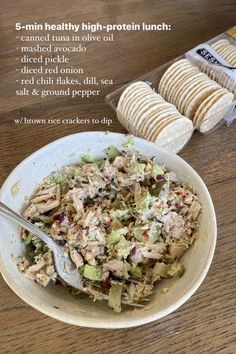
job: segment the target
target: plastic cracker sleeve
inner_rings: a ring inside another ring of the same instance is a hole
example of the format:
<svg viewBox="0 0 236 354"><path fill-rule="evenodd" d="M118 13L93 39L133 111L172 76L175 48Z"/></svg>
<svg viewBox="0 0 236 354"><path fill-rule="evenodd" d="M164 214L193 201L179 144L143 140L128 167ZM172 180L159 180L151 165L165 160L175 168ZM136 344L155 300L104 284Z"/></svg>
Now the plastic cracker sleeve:
<svg viewBox="0 0 236 354"><path fill-rule="evenodd" d="M227 113L224 118L224 119L226 122L227 126L230 126L232 122L236 119L236 100L234 100L231 105L228 112Z"/></svg>

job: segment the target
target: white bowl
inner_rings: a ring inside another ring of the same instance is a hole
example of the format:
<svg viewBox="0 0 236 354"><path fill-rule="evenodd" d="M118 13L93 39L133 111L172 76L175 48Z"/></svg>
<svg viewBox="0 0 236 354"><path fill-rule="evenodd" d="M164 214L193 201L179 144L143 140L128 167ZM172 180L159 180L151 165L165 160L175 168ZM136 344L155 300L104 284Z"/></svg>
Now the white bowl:
<svg viewBox="0 0 236 354"><path fill-rule="evenodd" d="M94 303L89 299L76 300L61 287L50 286L43 288L23 276L17 269L12 256L22 255L25 246L20 240L18 227L12 222L0 216L0 269L5 280L12 290L22 299L36 309L49 316L67 323L81 326L103 328L121 328L138 326L161 318L171 313L187 301L200 285L205 277L212 261L216 242L217 230L215 212L210 195L204 183L197 173L184 160L170 152L154 144L139 138L135 138L135 147L144 155L157 157L158 162L163 163L170 169L176 171L179 177L183 182L191 184L197 193L202 204L202 212L199 219L200 227L197 240L184 256L183 261L186 267L184 275L179 279L172 279L164 280L158 285L150 305L145 310L129 309L117 315L106 304ZM53 142L32 154L17 166L9 176L1 188L0 195L0 200L20 214L24 205L24 197L31 195L37 185L44 177L66 165L78 162L79 156L86 153L96 156L102 156L106 147L112 144L120 148L127 138L122 134L98 132L86 132L68 136ZM20 188L18 193L14 197L10 189L17 183ZM163 287L170 287L166 294L162 292Z"/></svg>

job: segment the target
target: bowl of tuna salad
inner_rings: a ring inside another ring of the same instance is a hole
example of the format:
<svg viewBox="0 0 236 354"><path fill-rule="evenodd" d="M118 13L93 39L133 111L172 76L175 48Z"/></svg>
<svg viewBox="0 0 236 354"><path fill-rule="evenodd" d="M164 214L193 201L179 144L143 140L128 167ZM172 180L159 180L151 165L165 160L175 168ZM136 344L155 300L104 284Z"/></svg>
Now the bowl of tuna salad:
<svg viewBox="0 0 236 354"><path fill-rule="evenodd" d="M188 300L200 285L207 273L213 257L217 233L215 212L210 195L204 183L196 172L180 157L148 141L128 135L106 132L87 132L67 136L52 143L37 151L17 166L7 179L1 189L0 200L46 233L57 243L64 246L65 252L80 275L86 289L86 293L69 286L57 273L54 261L54 256L50 247L30 232L17 226L1 216L1 229L0 266L3 277L14 292L30 305L47 315L70 324L101 328L121 328L138 326L164 317L175 310Z"/></svg>

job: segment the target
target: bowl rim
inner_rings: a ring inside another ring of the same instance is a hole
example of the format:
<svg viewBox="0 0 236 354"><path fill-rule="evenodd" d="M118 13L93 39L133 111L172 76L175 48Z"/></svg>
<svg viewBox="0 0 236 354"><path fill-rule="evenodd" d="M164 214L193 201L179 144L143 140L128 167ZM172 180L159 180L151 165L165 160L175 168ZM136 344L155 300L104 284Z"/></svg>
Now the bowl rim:
<svg viewBox="0 0 236 354"><path fill-rule="evenodd" d="M48 308L41 303L37 302L31 298L29 294L21 289L14 281L14 279L9 278L9 274L3 260L2 256L0 251L0 271L4 280L17 296L32 307L42 313L50 317L68 324L84 327L107 329L117 329L135 327L149 323L162 318L173 312L185 303L196 291L199 288L207 274L211 265L215 250L217 237L217 223L215 211L211 196L203 180L192 167L192 166L179 156L147 140L134 136L134 139L142 144L145 144L152 149L157 149L171 155L182 163L195 175L202 187L209 203L207 207L211 210L212 218L212 240L207 260L202 272L200 273L193 286L189 289L172 305L161 311L145 316L145 312L140 313L142 314L141 319L135 319L123 322L109 319L105 322L97 320L85 320L78 317L71 318L65 314L59 312ZM94 135L98 138L105 135L115 135L121 138L125 138L128 135L116 132L94 131L85 131L87 132L82 132L71 134L55 140L45 145L28 156L18 164L6 178L0 189L0 201L8 183L10 178L27 163L38 155L42 153L52 146L70 139L77 136L86 135L90 136Z"/></svg>

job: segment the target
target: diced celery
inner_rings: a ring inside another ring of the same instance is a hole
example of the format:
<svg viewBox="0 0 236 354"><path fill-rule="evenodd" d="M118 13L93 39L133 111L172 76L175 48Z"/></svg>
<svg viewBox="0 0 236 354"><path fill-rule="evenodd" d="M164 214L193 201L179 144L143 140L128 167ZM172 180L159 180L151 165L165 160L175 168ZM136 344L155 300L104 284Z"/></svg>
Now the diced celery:
<svg viewBox="0 0 236 354"><path fill-rule="evenodd" d="M69 189L69 185L67 180L67 176L60 174L56 175L55 175L51 177L52 182L53 182L60 185L61 192L62 194L66 194Z"/></svg>
<svg viewBox="0 0 236 354"><path fill-rule="evenodd" d="M104 159L97 159L94 161L99 168L103 166L102 165L104 164Z"/></svg>
<svg viewBox="0 0 236 354"><path fill-rule="evenodd" d="M171 264L166 264L162 262L156 262L156 263L153 269L153 275L154 277L159 276L165 278L169 278L170 276L168 272L170 270L171 266Z"/></svg>
<svg viewBox="0 0 236 354"><path fill-rule="evenodd" d="M115 244L119 242L121 238L121 232L120 234L119 229L114 230L116 229L112 230L110 234L108 236L107 240L108 244L113 245L111 244Z"/></svg>
<svg viewBox="0 0 236 354"><path fill-rule="evenodd" d="M143 242L144 240L143 231L141 227L135 227L133 230L133 234L136 239L140 242Z"/></svg>
<svg viewBox="0 0 236 354"><path fill-rule="evenodd" d="M165 278L176 277L180 277L184 272L184 267L181 263L175 262L177 263L166 264L162 262L156 262L156 263L153 269L153 275L154 277L159 276Z"/></svg>
<svg viewBox="0 0 236 354"><path fill-rule="evenodd" d="M134 266L136 267L131 267L130 272L133 277L137 279L143 278L142 277L143 273L142 272L142 267L140 266Z"/></svg>
<svg viewBox="0 0 236 354"><path fill-rule="evenodd" d="M137 162L135 161L136 162L132 162L129 166L129 168L137 172L142 173L144 170L146 166L146 164Z"/></svg>
<svg viewBox="0 0 236 354"><path fill-rule="evenodd" d="M156 163L153 163L152 167L151 176L154 177L157 175L161 175L164 174L165 171L164 171L163 167Z"/></svg>
<svg viewBox="0 0 236 354"><path fill-rule="evenodd" d="M123 154L114 146L113 145L109 146L106 150L106 154L107 153L109 159L113 161L117 156L121 156Z"/></svg>
<svg viewBox="0 0 236 354"><path fill-rule="evenodd" d="M119 241L116 245L115 248L116 254L118 259L126 259L130 253L131 248L131 244L130 241L126 240L127 239L123 236L122 235Z"/></svg>
<svg viewBox="0 0 236 354"><path fill-rule="evenodd" d="M24 241L26 245L29 245L32 241L33 234L31 233L30 232Z"/></svg>
<svg viewBox="0 0 236 354"><path fill-rule="evenodd" d="M60 184L60 185L66 181L67 177L65 175L59 174L57 175L55 175L51 177L52 182L57 183L55 184Z"/></svg>
<svg viewBox="0 0 236 354"><path fill-rule="evenodd" d="M130 136L124 144L124 148L128 149L128 150L132 148L134 143L134 136L131 136L131 138Z"/></svg>
<svg viewBox="0 0 236 354"><path fill-rule="evenodd" d="M95 281L104 281L104 277L102 271L100 267L90 265L86 264L84 268L83 276L88 279Z"/></svg>
<svg viewBox="0 0 236 354"><path fill-rule="evenodd" d="M87 163L93 163L95 161L94 157L90 156L92 155L87 154L85 156L84 154L81 158L82 162Z"/></svg>
<svg viewBox="0 0 236 354"><path fill-rule="evenodd" d="M137 201L136 205L139 211L144 212L149 208L150 204L156 201L156 198L150 194L148 193L144 195Z"/></svg>

